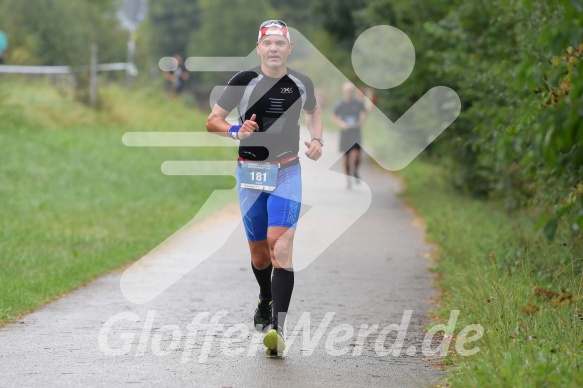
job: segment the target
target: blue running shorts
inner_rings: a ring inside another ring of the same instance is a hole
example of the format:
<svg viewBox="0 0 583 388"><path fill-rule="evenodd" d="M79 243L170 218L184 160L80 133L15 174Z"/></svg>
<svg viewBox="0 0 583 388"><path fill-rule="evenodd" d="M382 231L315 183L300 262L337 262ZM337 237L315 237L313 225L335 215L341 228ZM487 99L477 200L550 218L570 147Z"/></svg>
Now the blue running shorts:
<svg viewBox="0 0 583 388"><path fill-rule="evenodd" d="M299 163L292 166L278 170L277 188L271 193L259 190L240 187L240 178L241 168L237 167L237 182L239 202L243 221L248 240L253 242L266 240L268 227L278 226L295 229L299 218L302 194L301 171L301 166Z"/></svg>

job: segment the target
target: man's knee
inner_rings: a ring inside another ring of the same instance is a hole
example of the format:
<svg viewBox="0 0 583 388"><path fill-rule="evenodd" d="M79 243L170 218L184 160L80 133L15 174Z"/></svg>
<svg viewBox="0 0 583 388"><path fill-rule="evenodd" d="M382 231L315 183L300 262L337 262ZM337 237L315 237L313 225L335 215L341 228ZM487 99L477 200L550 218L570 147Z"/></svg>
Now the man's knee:
<svg viewBox="0 0 583 388"><path fill-rule="evenodd" d="M291 260L293 245L294 229L279 228L276 230L268 232L268 244L273 258L276 262L274 265L287 268L291 266Z"/></svg>
<svg viewBox="0 0 583 388"><path fill-rule="evenodd" d="M270 242L269 246L271 251L276 258L282 257L282 258L290 256L291 252L291 242L283 238L278 238L280 239L274 239L274 240Z"/></svg>
<svg viewBox="0 0 583 388"><path fill-rule="evenodd" d="M271 262L270 248L267 241L262 241L258 242L249 242L251 256L252 262L255 268L260 270L268 267Z"/></svg>

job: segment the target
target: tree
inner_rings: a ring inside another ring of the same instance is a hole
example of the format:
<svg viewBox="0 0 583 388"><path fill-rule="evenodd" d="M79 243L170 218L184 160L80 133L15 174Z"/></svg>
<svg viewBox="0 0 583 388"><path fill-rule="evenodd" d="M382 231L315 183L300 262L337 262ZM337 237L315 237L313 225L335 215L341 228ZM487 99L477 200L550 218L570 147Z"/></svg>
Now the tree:
<svg viewBox="0 0 583 388"><path fill-rule="evenodd" d="M200 16L200 28L191 32L187 52L188 56L237 57L246 56L255 49L255 44L260 23L268 19L274 19L278 16L270 5L269 0L258 0L251 3L245 0L200 0L199 4ZM232 72L225 74L207 73L201 74L193 74L193 79L196 83L196 88L204 93L209 92L215 85L224 85L233 74ZM224 11L229 8L229 12Z"/></svg>
<svg viewBox="0 0 583 388"><path fill-rule="evenodd" d="M167 0L163 1L149 1L149 7L148 24L149 32L150 54L156 58L167 56L171 56L178 53L185 55L188 49L189 40L194 31L198 30L200 23L200 12L198 0Z"/></svg>
<svg viewBox="0 0 583 388"><path fill-rule="evenodd" d="M73 66L88 63L89 48L91 42L97 43L100 49L100 58L104 61L119 61L125 59L125 39L119 39L126 34L120 29L115 14L115 5L113 0L81 1L70 2L65 0L53 0L49 2L41 0L29 0L25 2L16 0L1 0L0 5L0 19L11 41L10 61L31 64L54 65L69 65Z"/></svg>

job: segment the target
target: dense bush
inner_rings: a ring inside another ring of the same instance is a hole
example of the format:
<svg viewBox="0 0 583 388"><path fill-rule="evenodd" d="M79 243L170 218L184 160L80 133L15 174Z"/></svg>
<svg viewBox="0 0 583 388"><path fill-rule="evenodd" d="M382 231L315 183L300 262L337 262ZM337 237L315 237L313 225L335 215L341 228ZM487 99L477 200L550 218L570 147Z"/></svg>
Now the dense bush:
<svg viewBox="0 0 583 388"><path fill-rule="evenodd" d="M351 31L352 36L374 24L391 24L406 32L415 44L417 60L414 72L404 84L390 91L390 98L380 100L382 108L392 117L398 117L427 90L436 85L447 85L456 90L462 100L463 110L459 118L428 151L450 167L450 179L455 186L477 196L504 200L509 211L526 208L538 214L546 236L553 239L557 227L562 224L572 230L574 238L580 238L583 225L583 129L583 83L581 58L583 47L583 3L579 0L509 0L444 2L439 0L428 2L418 0L405 3L392 0L379 0L363 5L361 1L353 0L353 14L360 24ZM339 33L332 17L325 24L338 41L346 40L347 32Z"/></svg>
<svg viewBox="0 0 583 388"><path fill-rule="evenodd" d="M475 193L504 198L509 209L527 206L535 208L545 215L545 234L550 238L554 237L559 218L563 217L575 233L583 227L583 148L581 142L583 135L581 95L583 86L581 56L583 37L583 17L579 3L575 1L536 1L498 0L490 2L465 2L451 9L446 17L436 22L425 24L425 32L437 40L442 50L430 50L427 54L435 64L435 74L454 87L460 94L465 105L461 118L445 137L440 147L447 150L454 149L455 171L453 175L457 183Z"/></svg>
<svg viewBox="0 0 583 388"><path fill-rule="evenodd" d="M36 65L62 65L75 66L89 63L90 43L96 43L99 48L99 55L101 62L123 62L126 56L127 33L120 28L116 15L116 2L112 0L73 1L61 0L29 0L25 1L15 0L0 0L0 28L7 33L9 40L8 62L13 64Z"/></svg>

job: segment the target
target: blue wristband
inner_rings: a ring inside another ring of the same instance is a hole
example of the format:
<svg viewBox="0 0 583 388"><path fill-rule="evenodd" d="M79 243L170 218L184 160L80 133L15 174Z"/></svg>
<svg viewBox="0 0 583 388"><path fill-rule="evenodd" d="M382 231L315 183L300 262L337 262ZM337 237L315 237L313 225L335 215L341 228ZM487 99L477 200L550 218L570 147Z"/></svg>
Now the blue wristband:
<svg viewBox="0 0 583 388"><path fill-rule="evenodd" d="M232 125L234 126L231 126L228 132L229 132L231 137L234 139L239 139L238 134L239 129L240 131L241 126L237 125Z"/></svg>

